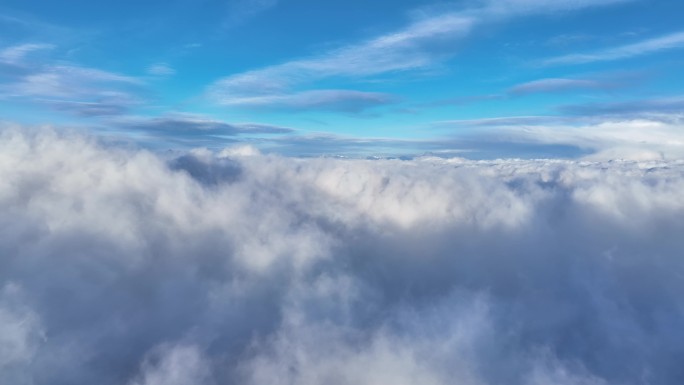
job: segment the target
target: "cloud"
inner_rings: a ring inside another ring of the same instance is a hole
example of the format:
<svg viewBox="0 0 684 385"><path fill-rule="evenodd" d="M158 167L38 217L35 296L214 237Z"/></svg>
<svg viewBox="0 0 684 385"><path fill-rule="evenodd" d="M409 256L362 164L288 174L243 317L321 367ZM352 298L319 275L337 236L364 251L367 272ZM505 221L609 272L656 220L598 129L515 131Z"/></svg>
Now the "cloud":
<svg viewBox="0 0 684 385"><path fill-rule="evenodd" d="M616 102L590 103L560 106L559 110L564 113L581 116L608 116L662 118L672 120L677 120L682 118L682 114L684 110L684 98L680 97L671 97L669 98L646 99Z"/></svg>
<svg viewBox="0 0 684 385"><path fill-rule="evenodd" d="M20 286L15 283L5 281L4 285L0 290L0 381L7 383L30 384L30 365L45 337L39 317L25 302L24 294Z"/></svg>
<svg viewBox="0 0 684 385"><path fill-rule="evenodd" d="M279 0L238 0L230 2L226 13L227 15L223 27L226 28L242 24L247 20L254 17L260 13L264 12L274 7L278 4Z"/></svg>
<svg viewBox="0 0 684 385"><path fill-rule="evenodd" d="M326 110L350 113L360 113L371 108L389 104L397 100L392 95L374 92L365 92L349 90L313 90L289 94L278 94L242 97L243 98L228 98L221 103L224 105L251 108L301 110Z"/></svg>
<svg viewBox="0 0 684 385"><path fill-rule="evenodd" d="M303 87L315 87L318 81L342 78L363 79L399 72L428 70L452 57L457 47L457 43L470 34L477 26L519 16L551 13L619 3L615 0L593 1L560 1L556 2L523 0L525 1L488 1L469 9L436 13L432 14L425 12L402 29L357 43L351 44L309 57L231 75L218 80L208 87L207 94L216 103L227 105L245 99L265 97L286 98L301 92Z"/></svg>
<svg viewBox="0 0 684 385"><path fill-rule="evenodd" d="M570 11L588 8L605 6L634 1L632 0L601 0L597 1L587 0L560 0L556 1L538 0L485 0L483 9L485 13L507 17L512 17L524 15L529 15Z"/></svg>
<svg viewBox="0 0 684 385"><path fill-rule="evenodd" d="M645 40L638 42L591 53L583 54L571 54L547 59L543 61L543 65L558 65L581 64L594 62L618 60L656 53L663 51L681 48L684 47L684 31L674 33L655 38Z"/></svg>
<svg viewBox="0 0 684 385"><path fill-rule="evenodd" d="M641 117L617 116L612 118L606 115L598 117L587 117L525 116L443 122L443 125L458 125L462 127L482 127L486 129L473 130L462 138L460 142L473 148L486 148L497 143L505 149L510 149L520 145L569 146L582 150L573 156L581 156L586 159L670 159L678 159L684 157L684 137L681 117L649 118L647 114Z"/></svg>
<svg viewBox="0 0 684 385"><path fill-rule="evenodd" d="M377 75L389 72L423 68L433 63L434 58L440 53L432 51L427 45L446 44L452 39L466 34L470 28L472 21L464 16L447 14L443 16L418 21L403 30L375 38L359 44L342 47L311 58L292 61L277 65L226 77L214 83L209 89L209 94L220 103L224 103L232 98L239 98L248 95L267 95L286 91L295 86L334 76L347 76L356 77Z"/></svg>
<svg viewBox="0 0 684 385"><path fill-rule="evenodd" d="M488 101L503 100L537 94L556 93L569 93L579 91L611 91L632 86L647 77L648 73L633 71L622 71L597 74L581 78L569 77L543 78L525 82L514 85L502 92L497 94L472 95L443 99L416 105L420 107L427 107L451 105L459 106ZM489 119L476 119L469 122L485 122Z"/></svg>
<svg viewBox="0 0 684 385"><path fill-rule="evenodd" d="M156 76L168 76L173 75L177 72L176 71L166 63L157 63L148 67L147 70L148 74Z"/></svg>
<svg viewBox="0 0 684 385"><path fill-rule="evenodd" d="M67 100L51 99L36 99L33 101L47 106L52 109L59 111L64 111L77 116L84 117L113 116L126 114L130 108L140 104L140 101L132 98L124 93L111 92L113 93L102 93L97 100L88 102Z"/></svg>
<svg viewBox="0 0 684 385"><path fill-rule="evenodd" d="M195 151L195 171L233 165L239 172L205 178L165 156L137 150L106 147L91 139L68 133L4 129L0 137L0 280L4 284L0 294L0 380L15 384L182 384L214 385L239 383L442 384L621 384L677 384L681 378L680 357L684 348L681 251L684 211L682 161L609 161L517 160L469 161L461 158L400 160L302 159L265 155L240 156Z"/></svg>
<svg viewBox="0 0 684 385"><path fill-rule="evenodd" d="M437 125L448 125L471 126L507 126L530 125L534 125L576 121L576 118L559 116L512 116L488 118L473 119L455 120L438 122Z"/></svg>
<svg viewBox="0 0 684 385"><path fill-rule="evenodd" d="M0 50L0 62L11 64L16 64L22 62L26 56L32 52L43 50L53 49L55 45L40 43L29 43L8 47Z"/></svg>
<svg viewBox="0 0 684 385"><path fill-rule="evenodd" d="M181 135L221 135L258 134L282 134L294 132L294 129L254 123L243 123L233 124L211 119L200 115L184 114L177 114L164 117L152 118L136 118L128 117L123 120L113 122L115 125L124 126L128 129L135 129L143 131L170 135L172 136Z"/></svg>
<svg viewBox="0 0 684 385"><path fill-rule="evenodd" d="M98 128L101 133L108 135L113 141L122 140L152 148L179 149L190 149L198 147L208 147L215 148L242 141L263 141L270 136L293 134L297 131L292 128L266 124L249 122L241 122L231 123L196 114L182 114L169 114L157 117L125 116L112 116L101 120L102 126Z"/></svg>
<svg viewBox="0 0 684 385"><path fill-rule="evenodd" d="M201 353L196 347L190 346L161 346L143 362L141 375L138 379L130 383L130 385L176 385L199 384L210 384L210 370Z"/></svg>
<svg viewBox="0 0 684 385"><path fill-rule="evenodd" d="M28 60L25 57L35 51L53 49L54 45L39 43L7 47L0 54L0 99L29 103L71 113L83 117L115 115L125 113L131 108L142 104L141 94L145 86L141 79L121 74L52 59L47 59L39 62Z"/></svg>
<svg viewBox="0 0 684 385"><path fill-rule="evenodd" d="M594 80L562 78L546 78L523 83L515 86L509 89L508 92L513 95L522 95L538 93L563 92L586 89L604 89L614 87L615 85L605 82Z"/></svg>
<svg viewBox="0 0 684 385"><path fill-rule="evenodd" d="M26 67L10 75L8 81L0 84L0 90L4 93L0 98L8 100L14 100L48 106L53 109L69 112L79 116L93 116L122 114L134 106L142 103L142 99L136 95L140 93L143 84L139 79L93 68L67 65L48 65L36 68Z"/></svg>

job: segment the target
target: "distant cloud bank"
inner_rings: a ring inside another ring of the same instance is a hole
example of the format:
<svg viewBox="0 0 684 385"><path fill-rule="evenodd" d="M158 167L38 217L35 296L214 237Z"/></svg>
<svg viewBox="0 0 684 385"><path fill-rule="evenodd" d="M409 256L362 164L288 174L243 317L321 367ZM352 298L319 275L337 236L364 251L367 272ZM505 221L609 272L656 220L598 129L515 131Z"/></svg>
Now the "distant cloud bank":
<svg viewBox="0 0 684 385"><path fill-rule="evenodd" d="M267 155L245 146L216 153L198 149L170 159L148 152L107 146L76 134L3 129L0 140L0 384L218 385L223 384L582 384L679 384L683 378L684 338L684 263L680 255L684 247L684 161L590 161L530 160L471 161L460 159L373 160L301 159Z"/></svg>

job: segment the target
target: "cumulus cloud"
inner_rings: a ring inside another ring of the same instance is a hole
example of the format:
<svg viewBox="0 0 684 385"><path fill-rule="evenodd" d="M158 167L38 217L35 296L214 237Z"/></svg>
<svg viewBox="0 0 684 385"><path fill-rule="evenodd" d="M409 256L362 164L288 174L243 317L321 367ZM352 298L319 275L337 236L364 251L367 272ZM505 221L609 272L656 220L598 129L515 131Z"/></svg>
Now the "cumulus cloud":
<svg viewBox="0 0 684 385"><path fill-rule="evenodd" d="M416 384L680 384L684 353L683 244L684 220L684 162L660 160L599 162L550 160L469 161L461 158L400 160L300 159L261 154L246 147L214 153L202 149L171 158L144 151L110 147L76 134L6 128L0 135L0 348L0 381L19 384L281 384Z"/></svg>

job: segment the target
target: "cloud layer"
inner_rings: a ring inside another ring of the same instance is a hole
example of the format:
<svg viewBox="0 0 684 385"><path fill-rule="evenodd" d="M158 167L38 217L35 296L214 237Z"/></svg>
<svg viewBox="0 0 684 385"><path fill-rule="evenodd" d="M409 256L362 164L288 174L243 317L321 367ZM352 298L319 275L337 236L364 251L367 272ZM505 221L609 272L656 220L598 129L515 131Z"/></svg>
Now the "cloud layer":
<svg viewBox="0 0 684 385"><path fill-rule="evenodd" d="M217 153L194 151L175 158L105 146L75 134L4 129L0 141L0 383L161 385L192 384L501 384L678 384L684 377L680 363L684 357L684 265L680 257L684 244L684 165L681 161L607 162L539 161L468 161L461 159L376 160L302 159L263 155L246 146Z"/></svg>

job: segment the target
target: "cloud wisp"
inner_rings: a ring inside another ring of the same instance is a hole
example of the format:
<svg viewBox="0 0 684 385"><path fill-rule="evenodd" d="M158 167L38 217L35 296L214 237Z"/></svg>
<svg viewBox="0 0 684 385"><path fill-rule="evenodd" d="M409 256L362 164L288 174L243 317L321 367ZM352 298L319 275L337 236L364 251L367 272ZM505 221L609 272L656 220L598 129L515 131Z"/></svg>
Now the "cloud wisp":
<svg viewBox="0 0 684 385"><path fill-rule="evenodd" d="M218 80L208 87L207 94L210 99L219 104L236 106L255 98L291 98L290 94L302 92L302 88L316 87L317 81L332 80L342 77L356 79L370 78L396 72L428 70L452 57L457 43L470 34L473 29L481 25L524 15L546 14L612 4L620 1L604 0L600 1L560 1L556 2L534 1L511 1L485 2L474 8L463 10L442 12L438 14L424 14L402 29L355 44L351 44L320 54L275 65L231 75Z"/></svg>
<svg viewBox="0 0 684 385"><path fill-rule="evenodd" d="M582 64L595 62L619 60L624 59L651 54L664 51L684 48L684 32L678 32L649 39L634 43L591 53L583 54L571 54L547 59L542 62L543 65L563 65Z"/></svg>
<svg viewBox="0 0 684 385"><path fill-rule="evenodd" d="M38 64L27 57L35 52L56 48L52 45L35 43L11 46L0 51L0 99L19 101L47 106L59 111L66 111L80 117L118 115L141 103L139 95L144 83L141 79L134 77L94 68L53 60Z"/></svg>
<svg viewBox="0 0 684 385"><path fill-rule="evenodd" d="M562 78L545 78L524 83L511 87L508 91L508 95L518 96L532 94L543 93L564 92L580 90L603 90L617 87L617 85L606 81L584 79Z"/></svg>
<svg viewBox="0 0 684 385"><path fill-rule="evenodd" d="M684 164L680 161L577 162L554 160L469 161L462 159L373 160L299 159L267 155L243 148L218 153L194 152L169 160L148 152L106 147L79 135L4 129L0 138L0 275L0 382L22 385L65 384L129 385L306 384L333 382L343 384L548 384L676 384L680 382L684 340L682 237L684 230Z"/></svg>

